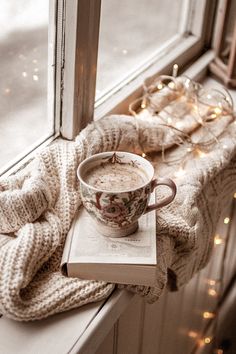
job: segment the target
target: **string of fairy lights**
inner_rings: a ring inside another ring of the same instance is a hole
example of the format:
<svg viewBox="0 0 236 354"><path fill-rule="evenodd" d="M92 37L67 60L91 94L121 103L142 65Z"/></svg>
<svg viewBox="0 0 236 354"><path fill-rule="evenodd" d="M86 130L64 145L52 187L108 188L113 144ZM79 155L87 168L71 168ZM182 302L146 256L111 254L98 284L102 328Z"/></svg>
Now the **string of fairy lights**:
<svg viewBox="0 0 236 354"><path fill-rule="evenodd" d="M229 239L229 231L224 238L220 235L216 234L214 238L214 245L215 247L214 252L217 252L219 246L224 247L222 254L221 265L217 279L207 279L207 289L206 293L212 298L216 299L215 307L214 310L205 311L201 313L202 318L206 321L205 327L201 333L194 331L189 331L187 335L195 340L195 344L191 353L192 354L196 354L209 347L210 352L214 354L223 354L225 350L221 346L215 334L217 329L218 318L220 307L220 302L222 298L224 289L223 282L225 275L225 262L228 249ZM231 217L226 217L222 220L224 224L227 225L231 222ZM234 193L234 200L236 197L236 193Z"/></svg>
<svg viewBox="0 0 236 354"><path fill-rule="evenodd" d="M139 118L158 118L160 122L159 127L167 130L172 133L167 145L162 144L162 161L168 164L175 164L179 162L179 169L176 173L176 178L185 174L184 169L186 162L193 157L205 157L215 144L220 144L219 139L224 132L223 128L216 134L212 128L212 124L219 122L222 117L231 117L228 124L235 120L233 101L229 92L223 87L221 91L217 89L206 90L199 84L187 77L182 76L180 80L177 76L178 68L176 63L173 68L173 76L162 75L158 76L149 86L146 80L143 85L143 95L134 101L129 106L129 111L133 116L137 118L136 123L139 129ZM156 101L156 97L164 91L167 91L169 97L173 96L175 100L184 96L186 99L186 104L190 106L192 114L193 124L195 128L199 127L205 132L205 136L196 141L192 137L191 133L186 132L184 124L179 115L172 111L170 115L167 109L168 104L165 100L163 105ZM181 157L175 158L166 158L165 152L170 145L183 146ZM223 143L222 148L227 150L227 145ZM143 150L143 156L147 152Z"/></svg>
<svg viewBox="0 0 236 354"><path fill-rule="evenodd" d="M131 103L129 107L129 112L136 118L150 118L154 119L158 117L160 122L159 126L169 130L172 134L171 144L183 147L184 153L177 159L170 159L165 157L165 150L170 146L169 141L167 147L163 144L161 152L162 161L169 165L177 163L179 167L175 172L175 177L181 177L186 173L185 166L188 160L192 158L202 158L206 157L208 152L213 148L215 144L220 144L219 138L223 134L225 127L216 135L212 129L212 124L218 123L221 118L226 116L231 117L226 125L227 126L234 121L236 125L233 101L231 95L223 86L221 91L217 89L206 90L199 84L187 77L178 78L178 66L176 63L173 67L172 76L162 75L158 77L149 84L145 81L143 85L143 95ZM214 236L214 251L217 252L218 247L224 247L218 279L207 279L206 295L217 300L214 311L210 310L206 310L201 313L201 317L206 323L205 328L200 333L190 329L186 335L196 341L191 354L199 353L208 347L212 354L223 354L225 349L222 349L214 336L217 326L217 321L220 305L220 300L223 295L223 281L225 274L225 261L228 247L229 233L224 239L219 233ZM166 109L166 101L162 106L159 100L156 104L155 97L165 89L169 91L169 96L173 95L174 99L177 99L184 95L187 103L191 105L191 111L195 113L194 118L197 127L201 127L208 136L207 140L192 141L191 133L187 133L179 117L175 117L174 112L170 115ZM223 222L226 226L231 220L231 216L225 216ZM220 146L226 150L228 145L224 144ZM143 150L142 156L146 157L146 151ZM232 197L236 200L236 192ZM137 120L136 119L138 129L138 119Z"/></svg>

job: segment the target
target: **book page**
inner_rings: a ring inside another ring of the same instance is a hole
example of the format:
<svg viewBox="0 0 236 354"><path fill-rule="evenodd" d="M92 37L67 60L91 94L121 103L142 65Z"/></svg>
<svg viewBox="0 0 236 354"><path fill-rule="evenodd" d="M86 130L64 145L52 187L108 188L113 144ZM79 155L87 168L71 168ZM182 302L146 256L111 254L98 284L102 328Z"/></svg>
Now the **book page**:
<svg viewBox="0 0 236 354"><path fill-rule="evenodd" d="M139 264L156 265L156 220L155 211L150 212L142 216L139 220L139 227L137 231L129 236L117 238L111 238L100 234L96 229L96 224L86 211L82 206L72 226L71 232L73 232L68 262L73 263L116 263ZM152 204L154 197L152 196L151 201Z"/></svg>

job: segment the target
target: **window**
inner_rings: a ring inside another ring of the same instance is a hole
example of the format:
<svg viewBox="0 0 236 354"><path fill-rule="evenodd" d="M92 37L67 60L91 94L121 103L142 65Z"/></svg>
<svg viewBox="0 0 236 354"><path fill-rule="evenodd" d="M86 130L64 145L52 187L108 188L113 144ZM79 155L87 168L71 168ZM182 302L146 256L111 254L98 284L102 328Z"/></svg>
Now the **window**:
<svg viewBox="0 0 236 354"><path fill-rule="evenodd" d="M178 62L180 67L185 65L202 53L206 40L206 35L210 34L211 23L215 7L215 1L201 0L178 0L174 2L148 0L144 1L124 0L119 1L113 0L94 1L90 0L75 0L71 2L66 2L65 32L65 62L63 88L62 124L61 129L62 136L68 139L73 139L86 124L94 118L97 119L111 112L122 113L127 112L128 101L140 95L142 84L145 78L154 76L161 72L169 73L174 63ZM158 32L158 18L160 22L160 11L163 18L161 28L172 18L170 8L178 14L176 19L160 39L154 31ZM145 36L141 40L137 40L146 24ZM98 53L98 63L97 86L96 83L96 75L97 55ZM152 20L156 18L155 23L147 23L152 13Z"/></svg>
<svg viewBox="0 0 236 354"><path fill-rule="evenodd" d="M129 76L134 75L141 71L143 67L159 55L166 48L172 46L184 36L188 33L188 26L189 12L191 1L179 0L147 0L122 0L118 1L114 0L102 0L101 13L99 43L97 74L96 96L96 100L98 100L117 86L122 84Z"/></svg>
<svg viewBox="0 0 236 354"><path fill-rule="evenodd" d="M44 141L55 132L54 107L54 58L55 44L54 33L55 29L53 17L53 13L56 9L46 0L23 0L19 1L9 0L3 0L1 3L0 24L1 23L0 46L0 70L1 74L0 117L0 129L1 133L0 146L0 165L2 170L7 169L12 164Z"/></svg>
<svg viewBox="0 0 236 354"><path fill-rule="evenodd" d="M11 0L3 0L0 17L3 30L0 37L1 54L0 58L1 68L1 125L0 156L1 167L0 174L5 171L46 142L60 135L67 139L73 139L86 124L94 118L97 119L111 112L126 112L130 100L140 95L144 78L155 76L161 72L169 73L175 61L182 67L202 52L206 41L207 28L211 23L213 16L216 0L178 0L174 1L150 0L95 0L22 0L18 2Z"/></svg>

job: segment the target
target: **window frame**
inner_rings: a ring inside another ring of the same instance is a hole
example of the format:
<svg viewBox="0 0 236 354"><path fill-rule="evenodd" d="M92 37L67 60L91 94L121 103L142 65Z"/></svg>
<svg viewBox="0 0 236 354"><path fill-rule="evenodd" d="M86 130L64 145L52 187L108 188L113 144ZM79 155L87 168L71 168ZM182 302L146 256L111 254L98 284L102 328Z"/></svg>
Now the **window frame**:
<svg viewBox="0 0 236 354"><path fill-rule="evenodd" d="M70 140L74 138L82 128L93 119L96 78L96 70L98 46L99 28L101 0L73 0L65 2L65 36L64 59L65 64L63 74L63 94L62 117L61 131L62 137Z"/></svg>

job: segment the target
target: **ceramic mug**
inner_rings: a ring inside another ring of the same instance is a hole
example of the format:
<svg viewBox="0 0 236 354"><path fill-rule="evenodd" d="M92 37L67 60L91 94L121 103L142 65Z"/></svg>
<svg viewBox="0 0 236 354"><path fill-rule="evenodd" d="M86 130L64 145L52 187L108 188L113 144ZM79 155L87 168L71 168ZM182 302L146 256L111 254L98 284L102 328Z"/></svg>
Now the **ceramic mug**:
<svg viewBox="0 0 236 354"><path fill-rule="evenodd" d="M78 167L77 174L80 184L81 197L84 206L88 212L96 222L96 226L99 232L106 236L113 237L121 237L126 236L136 231L138 227L138 220L143 214L164 206L168 204L175 198L176 192L176 185L170 178L154 178L154 169L152 165L149 161L138 155L126 152L113 152L105 152L96 154L84 160ZM168 186L171 190L171 194L155 204L148 205L150 195L156 187L161 185Z"/></svg>

